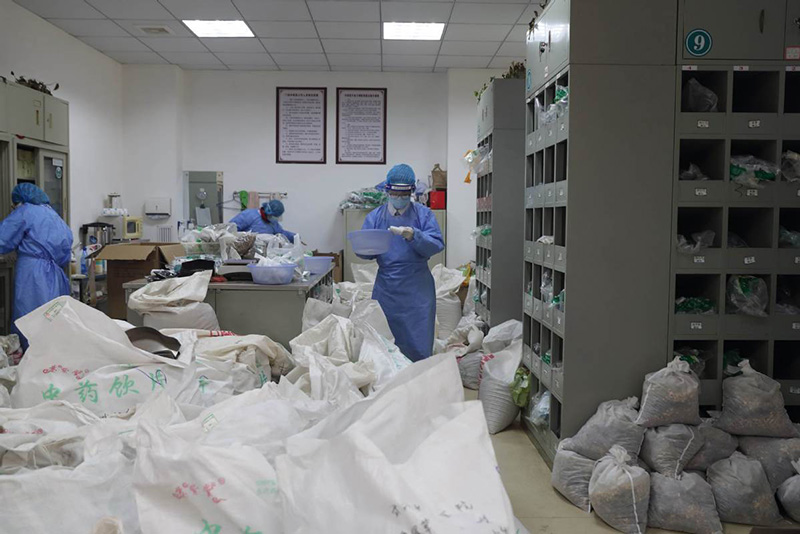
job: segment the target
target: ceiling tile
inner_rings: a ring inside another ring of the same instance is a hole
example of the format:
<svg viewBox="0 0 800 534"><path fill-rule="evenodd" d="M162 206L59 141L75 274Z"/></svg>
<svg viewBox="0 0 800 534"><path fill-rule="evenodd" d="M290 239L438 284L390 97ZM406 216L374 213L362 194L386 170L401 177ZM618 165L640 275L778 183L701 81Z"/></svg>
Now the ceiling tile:
<svg viewBox="0 0 800 534"><path fill-rule="evenodd" d="M230 0L160 0L160 3L165 7L177 18L183 20L212 20L216 19L225 20L235 20L242 19L239 11L235 8Z"/></svg>
<svg viewBox="0 0 800 534"><path fill-rule="evenodd" d="M335 72L380 72L382 67L378 66L332 66L331 70Z"/></svg>
<svg viewBox="0 0 800 534"><path fill-rule="evenodd" d="M150 50L136 38L130 37L82 37L81 40L93 47L104 52L149 52Z"/></svg>
<svg viewBox="0 0 800 534"><path fill-rule="evenodd" d="M220 63L218 59L212 54L208 52L165 52L160 54L168 61L175 64L184 65L201 65L205 66L210 65L216 65Z"/></svg>
<svg viewBox="0 0 800 534"><path fill-rule="evenodd" d="M433 68L429 67L396 67L388 66L384 65L383 70L385 72L403 72L426 73L431 73Z"/></svg>
<svg viewBox="0 0 800 534"><path fill-rule="evenodd" d="M313 65L298 66L281 66L281 70L286 71L305 71L309 72L316 71L330 71L330 68L326 65L313 66Z"/></svg>
<svg viewBox="0 0 800 534"><path fill-rule="evenodd" d="M428 55L434 55L438 54L441 43L438 41L425 41L391 40L383 40L383 54Z"/></svg>
<svg viewBox="0 0 800 534"><path fill-rule="evenodd" d="M115 21L131 34L138 37L146 37L150 35L141 30L142 27L167 27L172 33L159 38L184 37L194 36L181 22L174 19L169 20L121 20Z"/></svg>
<svg viewBox="0 0 800 534"><path fill-rule="evenodd" d="M304 2L299 0L233 0L235 5L247 21L301 21L312 20Z"/></svg>
<svg viewBox="0 0 800 534"><path fill-rule="evenodd" d="M331 67L340 66L366 66L368 67L381 66L381 55L349 54L328 54L327 56Z"/></svg>
<svg viewBox="0 0 800 534"><path fill-rule="evenodd" d="M439 56L435 66L440 67L471 68L486 68L490 61L490 57L458 56Z"/></svg>
<svg viewBox="0 0 800 534"><path fill-rule="evenodd" d="M433 67L437 56L419 55L385 55L383 58L383 65L386 67Z"/></svg>
<svg viewBox="0 0 800 534"><path fill-rule="evenodd" d="M104 15L82 0L15 0L16 3L43 18L84 19L104 19Z"/></svg>
<svg viewBox="0 0 800 534"><path fill-rule="evenodd" d="M497 56L490 62L489 68L496 69L507 69L512 63L520 60L520 58L514 57L505 57Z"/></svg>
<svg viewBox="0 0 800 534"><path fill-rule="evenodd" d="M200 40L211 52L233 52L244 53L248 52L255 53L264 53L264 48L258 39L254 38L209 38Z"/></svg>
<svg viewBox="0 0 800 534"><path fill-rule="evenodd" d="M115 37L120 37L129 36L126 31L112 21L107 20L85 19L51 19L48 21L70 34L76 36Z"/></svg>
<svg viewBox="0 0 800 534"><path fill-rule="evenodd" d="M507 39L510 41L525 42L528 28L528 24L521 24L519 25L515 25Z"/></svg>
<svg viewBox="0 0 800 534"><path fill-rule="evenodd" d="M318 39L261 39L261 41L269 53L322 53L323 49Z"/></svg>
<svg viewBox="0 0 800 534"><path fill-rule="evenodd" d="M503 44L497 52L498 55L502 56L522 58L526 57L526 42L514 42L508 41Z"/></svg>
<svg viewBox="0 0 800 534"><path fill-rule="evenodd" d="M254 66L258 65L269 66L275 65L275 63L266 52L260 53L217 53L216 55L219 59L221 61L227 65L243 65Z"/></svg>
<svg viewBox="0 0 800 534"><path fill-rule="evenodd" d="M453 4L452 2L415 2L383 1L381 4L381 14L383 21L390 22L448 22Z"/></svg>
<svg viewBox="0 0 800 534"><path fill-rule="evenodd" d="M248 20L248 24L252 30L258 37L277 38L317 38L317 32L312 22L276 22L254 21Z"/></svg>
<svg viewBox="0 0 800 534"><path fill-rule="evenodd" d="M314 21L360 22L376 22L380 21L380 4L376 2L350 1L333 1L329 0L319 1L312 0L307 2L309 8Z"/></svg>
<svg viewBox="0 0 800 534"><path fill-rule="evenodd" d="M329 65L324 54L284 54L272 54L272 56L277 63L283 68L285 66L316 66Z"/></svg>
<svg viewBox="0 0 800 534"><path fill-rule="evenodd" d="M474 56L495 56L501 43L497 42L479 41L446 41L442 43L440 54L445 55Z"/></svg>
<svg viewBox="0 0 800 534"><path fill-rule="evenodd" d="M196 38L187 37L171 38L162 38L157 37L153 38L139 38L143 43L156 52L206 52L207 48Z"/></svg>
<svg viewBox="0 0 800 534"><path fill-rule="evenodd" d="M150 65L155 64L167 64L167 61L157 54L153 52L105 52L106 55L119 62L125 64L146 64Z"/></svg>
<svg viewBox="0 0 800 534"><path fill-rule="evenodd" d="M323 39L322 44L327 54L335 53L352 54L381 54L381 42L378 40L354 39Z"/></svg>
<svg viewBox="0 0 800 534"><path fill-rule="evenodd" d="M364 39L381 39L380 23L375 22L317 22L316 27L321 38Z"/></svg>
<svg viewBox="0 0 800 534"><path fill-rule="evenodd" d="M506 37L513 27L512 25L474 24L448 24L445 34L444 40L479 41L504 41Z"/></svg>
<svg viewBox="0 0 800 534"><path fill-rule="evenodd" d="M197 71L202 70L228 70L226 66L218 63L216 64L179 64L180 68L184 70L193 70Z"/></svg>
<svg viewBox="0 0 800 534"><path fill-rule="evenodd" d="M523 13L519 20L520 24L525 24L526 26L530 23L533 18L537 16L537 12L540 13L542 12L542 8L538 5L538 1L536 4L528 6Z"/></svg>
<svg viewBox="0 0 800 534"><path fill-rule="evenodd" d="M517 4L485 3L457 3L454 8L451 16L450 21L454 23L470 23L493 24L501 24L505 23L512 24L516 23L525 8L523 5Z"/></svg>
<svg viewBox="0 0 800 534"><path fill-rule="evenodd" d="M170 13L159 4L157 0L86 0L92 5L108 17L112 19L152 19L167 18L171 17Z"/></svg>

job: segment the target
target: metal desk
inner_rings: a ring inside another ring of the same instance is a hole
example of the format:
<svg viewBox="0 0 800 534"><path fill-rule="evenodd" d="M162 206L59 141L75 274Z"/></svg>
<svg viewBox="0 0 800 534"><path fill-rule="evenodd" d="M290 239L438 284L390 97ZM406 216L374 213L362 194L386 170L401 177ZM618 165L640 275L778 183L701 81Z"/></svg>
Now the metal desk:
<svg viewBox="0 0 800 534"><path fill-rule="evenodd" d="M289 341L302 332L302 316L306 300L312 298L329 301L333 288L333 265L325 274L312 276L309 281L273 286L255 284L251 282L238 282L210 283L205 301L214 308L222 330L228 330L241 335L256 334L265 335L289 348ZM131 293L148 284L144 279L124 283L126 304ZM138 313L128 309L127 318L130 323L139 326L143 323L142 318Z"/></svg>

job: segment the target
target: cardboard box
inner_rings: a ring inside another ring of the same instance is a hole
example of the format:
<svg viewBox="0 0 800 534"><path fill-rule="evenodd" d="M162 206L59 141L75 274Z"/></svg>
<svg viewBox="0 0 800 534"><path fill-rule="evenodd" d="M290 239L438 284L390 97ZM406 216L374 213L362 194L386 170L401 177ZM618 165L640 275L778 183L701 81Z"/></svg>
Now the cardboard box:
<svg viewBox="0 0 800 534"><path fill-rule="evenodd" d="M343 266L342 259L344 255L344 249L337 253L335 252L320 252L316 250L312 252L314 256L330 256L334 258L333 261L334 268L333 275L335 283L341 283L343 280Z"/></svg>
<svg viewBox="0 0 800 534"><path fill-rule="evenodd" d="M108 315L113 318L123 320L127 319L127 308L123 284L134 280L141 279L150 274L153 269L160 269L177 258L185 255L185 251L182 245L171 243L128 243L105 246L96 259L107 261Z"/></svg>

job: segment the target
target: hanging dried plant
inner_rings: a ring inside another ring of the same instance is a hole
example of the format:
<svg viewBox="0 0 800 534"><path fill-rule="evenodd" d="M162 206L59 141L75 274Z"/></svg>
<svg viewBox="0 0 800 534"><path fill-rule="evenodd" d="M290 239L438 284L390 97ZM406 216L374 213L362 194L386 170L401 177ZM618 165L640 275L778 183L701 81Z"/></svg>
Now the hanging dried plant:
<svg viewBox="0 0 800 534"><path fill-rule="evenodd" d="M14 82L18 84L49 95L54 94L51 92L58 90L60 86L58 83L54 84L47 84L32 78L26 78L22 76L17 76L12 70L11 75L14 79ZM1 78L6 81L5 77ZM52 91L51 91L50 87L52 87Z"/></svg>

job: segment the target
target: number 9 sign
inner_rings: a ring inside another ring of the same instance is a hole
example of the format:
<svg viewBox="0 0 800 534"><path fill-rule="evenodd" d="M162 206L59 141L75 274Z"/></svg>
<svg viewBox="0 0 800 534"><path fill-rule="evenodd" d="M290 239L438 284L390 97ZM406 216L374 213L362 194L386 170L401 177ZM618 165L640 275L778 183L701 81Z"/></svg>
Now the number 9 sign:
<svg viewBox="0 0 800 534"><path fill-rule="evenodd" d="M703 29L692 29L687 35L685 43L686 50L691 56L700 57L707 55L712 47L712 39L710 33Z"/></svg>

